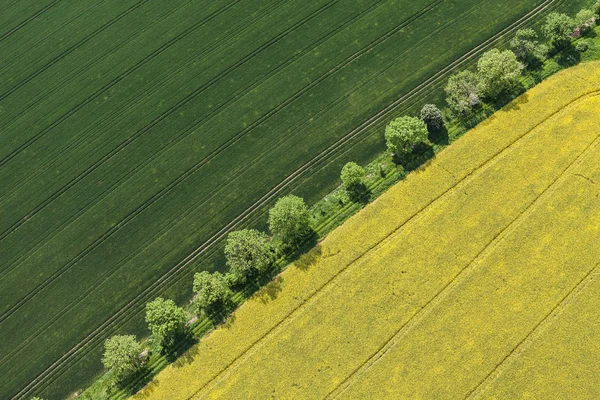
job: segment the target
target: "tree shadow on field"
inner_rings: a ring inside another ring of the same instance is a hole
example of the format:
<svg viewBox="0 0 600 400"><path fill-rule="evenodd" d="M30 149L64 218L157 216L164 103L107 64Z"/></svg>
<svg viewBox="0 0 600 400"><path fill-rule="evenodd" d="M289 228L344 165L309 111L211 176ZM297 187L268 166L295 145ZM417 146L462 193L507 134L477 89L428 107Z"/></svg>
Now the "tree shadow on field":
<svg viewBox="0 0 600 400"><path fill-rule="evenodd" d="M269 283L257 292L256 296L259 301L264 304L268 303L276 299L278 295L282 290L283 278L279 275Z"/></svg>
<svg viewBox="0 0 600 400"><path fill-rule="evenodd" d="M304 271L308 270L312 266L316 264L322 257L322 245L316 245L312 250L304 254L298 259L294 265L301 270Z"/></svg>
<svg viewBox="0 0 600 400"><path fill-rule="evenodd" d="M442 127L438 129L432 130L428 133L428 138L430 142L435 144L438 145L445 146L449 144L449 134L447 128L443 125Z"/></svg>
<svg viewBox="0 0 600 400"><path fill-rule="evenodd" d="M198 353L198 348L196 345L198 342L198 340L190 341L186 350L182 349L182 353L177 360L171 364L176 368L180 368L191 363L194 359Z"/></svg>
<svg viewBox="0 0 600 400"><path fill-rule="evenodd" d="M520 106L529 102L529 94L526 92L519 96L511 102L506 105L505 109L511 111L516 111L520 109Z"/></svg>
<svg viewBox="0 0 600 400"><path fill-rule="evenodd" d="M435 157L435 152L433 146L424 143L420 143L414 147L413 152L394 157L393 160L396 165L401 165L407 173L408 172L413 171L424 166Z"/></svg>
<svg viewBox="0 0 600 400"><path fill-rule="evenodd" d="M347 191L347 195L352 202L358 203L364 206L370 202L371 193L367 187L364 183L358 183L351 188L351 190Z"/></svg>
<svg viewBox="0 0 600 400"><path fill-rule="evenodd" d="M571 67L581 62L581 52L577 51L574 45L570 42L557 54L556 62L563 68Z"/></svg>

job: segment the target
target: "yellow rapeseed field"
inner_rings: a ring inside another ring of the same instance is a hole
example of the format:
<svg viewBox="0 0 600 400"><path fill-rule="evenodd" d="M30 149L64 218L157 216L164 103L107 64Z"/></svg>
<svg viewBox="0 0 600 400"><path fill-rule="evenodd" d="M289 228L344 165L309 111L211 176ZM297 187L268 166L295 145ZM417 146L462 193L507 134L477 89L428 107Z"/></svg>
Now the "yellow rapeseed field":
<svg viewBox="0 0 600 400"><path fill-rule="evenodd" d="M569 336L577 334L577 303L593 318L593 294L595 268L600 259L600 202L600 173L595 167L600 160L598 117L600 110L600 63L590 63L567 70L543 82L440 153L429 165L408 177L328 236L323 242L235 312L230 321L205 338L184 357L164 370L136 399L222 398L226 399L397 398L462 398L469 396L488 398L542 398L553 385L560 388L559 378L569 380L569 370L558 376L548 363L560 354L565 366L580 362L599 373L585 353L600 351L597 343L586 349L586 340L571 344ZM582 373L578 386L584 395L593 389L594 375ZM579 324L586 338L598 333L595 325ZM532 372L537 379L525 379L517 368Z"/></svg>

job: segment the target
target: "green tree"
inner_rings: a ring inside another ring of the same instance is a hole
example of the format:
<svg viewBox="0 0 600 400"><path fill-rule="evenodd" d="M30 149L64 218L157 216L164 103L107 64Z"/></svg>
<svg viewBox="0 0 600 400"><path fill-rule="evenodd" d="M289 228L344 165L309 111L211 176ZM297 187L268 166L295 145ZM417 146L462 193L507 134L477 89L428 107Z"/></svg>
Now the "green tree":
<svg viewBox="0 0 600 400"><path fill-rule="evenodd" d="M411 152L417 144L424 143L428 144L428 132L426 124L420 119L415 117L403 116L391 121L387 126L385 130L385 135L387 147L394 153L399 154L405 154Z"/></svg>
<svg viewBox="0 0 600 400"><path fill-rule="evenodd" d="M187 318L184 310L176 305L174 301L169 299L166 300L160 297L146 304L146 321L152 333L153 338L156 340L160 347L167 350L175 344L177 337L184 333Z"/></svg>
<svg viewBox="0 0 600 400"><path fill-rule="evenodd" d="M344 186L346 190L352 190L356 188L356 186L364 184L364 180L366 175L364 168L354 162L349 162L344 165L341 171L340 177Z"/></svg>
<svg viewBox="0 0 600 400"><path fill-rule="evenodd" d="M575 28L579 29L582 33L586 31L591 27L595 25L597 17L596 13L590 9L583 9L578 12L573 21Z"/></svg>
<svg viewBox="0 0 600 400"><path fill-rule="evenodd" d="M450 77L446 86L445 89L447 96L446 100L451 110L460 117L468 116L472 111L472 109L480 103L479 95L477 91L477 86L478 80L476 75L470 71L466 70L458 73Z"/></svg>
<svg viewBox="0 0 600 400"><path fill-rule="evenodd" d="M252 277L267 270L273 264L275 257L275 249L269 238L265 233L252 229L251 228L229 233L225 246L225 250L226 262L238 282L243 282Z"/></svg>
<svg viewBox="0 0 600 400"><path fill-rule="evenodd" d="M532 29L528 28L518 30L510 43L512 49L519 61L526 64L531 64L532 62L537 60L542 61L546 58L548 50L547 46L539 43L537 33Z"/></svg>
<svg viewBox="0 0 600 400"><path fill-rule="evenodd" d="M478 91L482 96L493 99L496 99L500 93L510 90L516 86L522 73L523 66L517 59L514 53L509 50L501 51L497 49L492 49L483 54L478 61L477 67L479 80Z"/></svg>
<svg viewBox="0 0 600 400"><path fill-rule="evenodd" d="M115 335L104 342L104 352L102 360L103 365L108 369L113 371L115 375L115 379L119 382L125 381L133 376L140 369L143 360L140 356L143 350L142 346L136 339L135 335Z"/></svg>
<svg viewBox="0 0 600 400"><path fill-rule="evenodd" d="M542 31L548 40L556 47L562 47L567 43L575 27L575 24L572 18L565 14L553 12L548 15L545 23L542 28Z"/></svg>
<svg viewBox="0 0 600 400"><path fill-rule="evenodd" d="M230 288L223 275L219 272L209 273L207 270L194 274L193 286L193 290L196 295L194 299L194 304L199 315L203 311L209 314L214 312L228 300L231 294Z"/></svg>
<svg viewBox="0 0 600 400"><path fill-rule="evenodd" d="M270 230L276 237L280 239L284 246L295 246L311 232L309 212L302 198L292 195L288 195L278 200L274 206L269 211L269 226Z"/></svg>
<svg viewBox="0 0 600 400"><path fill-rule="evenodd" d="M441 111L438 107L433 104L425 104L421 110L420 115L421 119L425 122L429 131L436 131L442 128L444 124L443 116Z"/></svg>

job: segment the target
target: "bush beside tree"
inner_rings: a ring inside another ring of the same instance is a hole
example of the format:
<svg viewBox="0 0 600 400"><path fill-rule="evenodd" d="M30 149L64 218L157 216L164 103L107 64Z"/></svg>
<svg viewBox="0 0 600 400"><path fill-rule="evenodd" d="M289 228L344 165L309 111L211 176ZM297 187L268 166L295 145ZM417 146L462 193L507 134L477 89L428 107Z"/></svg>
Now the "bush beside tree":
<svg viewBox="0 0 600 400"><path fill-rule="evenodd" d="M426 124L429 131L432 132L440 130L444 126L444 121L442 112L436 105L432 104L425 104L421 110L420 115L421 119Z"/></svg>
<svg viewBox="0 0 600 400"><path fill-rule="evenodd" d="M360 166L354 162L349 162L344 165L341 171L340 177L342 181L344 187L347 192L351 197L355 197L359 195L364 191L365 185L364 180L365 182L366 173L364 169Z"/></svg>

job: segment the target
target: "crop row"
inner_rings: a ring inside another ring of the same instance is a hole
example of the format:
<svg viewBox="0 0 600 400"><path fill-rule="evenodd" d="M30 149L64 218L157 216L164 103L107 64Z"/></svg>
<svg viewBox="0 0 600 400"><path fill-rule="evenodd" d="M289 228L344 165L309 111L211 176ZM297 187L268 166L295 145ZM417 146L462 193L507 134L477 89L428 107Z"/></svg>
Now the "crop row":
<svg viewBox="0 0 600 400"><path fill-rule="evenodd" d="M331 114L336 114L334 113L335 112L329 111L329 109L324 107L324 110L329 112ZM303 126L299 124L301 124L304 122L302 121L298 121L296 122L300 125L297 126ZM221 165L223 166L219 166L219 168L223 168L227 166L225 165ZM169 161L168 159L165 163L165 164L169 165ZM232 203L236 201L237 200L233 198L232 201ZM185 236L182 236L181 239L185 240ZM249 159L247 160L250 162L253 160ZM292 127L288 129L295 129ZM190 210L191 213L194 210ZM218 226L218 224L215 224L215 226ZM175 201L175 198L172 200ZM177 156L175 153L175 157ZM142 239L144 238L140 238L140 240ZM257 176L260 175L259 173Z"/></svg>

